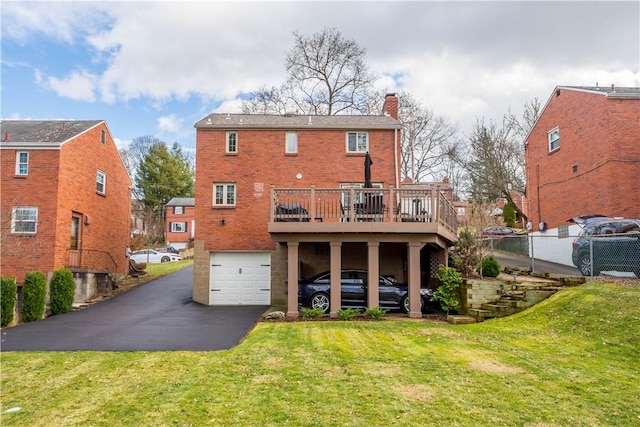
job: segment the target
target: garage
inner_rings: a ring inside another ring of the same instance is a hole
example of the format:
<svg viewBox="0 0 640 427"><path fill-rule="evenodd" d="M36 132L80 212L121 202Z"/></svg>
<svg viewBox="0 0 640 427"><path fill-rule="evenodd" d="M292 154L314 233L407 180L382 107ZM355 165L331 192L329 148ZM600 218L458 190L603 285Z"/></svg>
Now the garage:
<svg viewBox="0 0 640 427"><path fill-rule="evenodd" d="M209 305L271 305L271 256L269 252L215 252L210 255L211 262L209 294Z"/></svg>

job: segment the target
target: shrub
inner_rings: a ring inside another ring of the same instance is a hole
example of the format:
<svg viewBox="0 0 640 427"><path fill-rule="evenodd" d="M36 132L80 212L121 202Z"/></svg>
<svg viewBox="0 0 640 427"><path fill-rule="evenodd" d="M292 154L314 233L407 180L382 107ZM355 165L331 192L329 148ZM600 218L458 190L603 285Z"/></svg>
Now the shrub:
<svg viewBox="0 0 640 427"><path fill-rule="evenodd" d="M319 317L323 315L324 313L323 309L319 307L313 308L301 307L300 310L301 315L304 320L311 320Z"/></svg>
<svg viewBox="0 0 640 427"><path fill-rule="evenodd" d="M432 298L433 300L438 302L443 310L448 314L450 310L457 309L460 303L459 288L463 281L459 273L454 269L440 264L436 278L439 285Z"/></svg>
<svg viewBox="0 0 640 427"><path fill-rule="evenodd" d="M14 310L16 302L17 286L13 277L8 278L2 276L0 284L0 296L1 326L4 327L10 324L14 318Z"/></svg>
<svg viewBox="0 0 640 427"><path fill-rule="evenodd" d="M344 321L352 319L360 314L360 310L352 308L347 308L349 309L342 309L338 310L337 315L339 320L344 320Z"/></svg>
<svg viewBox="0 0 640 427"><path fill-rule="evenodd" d="M455 261L455 265L462 274L466 277L472 276L477 270L480 265L482 250L481 243L478 241L477 234L468 228L460 229L458 239L455 243L455 250L453 256Z"/></svg>
<svg viewBox="0 0 640 427"><path fill-rule="evenodd" d="M23 301L21 314L23 323L41 319L44 314L46 293L46 279L43 273L39 271L34 271L26 273L23 288Z"/></svg>
<svg viewBox="0 0 640 427"><path fill-rule="evenodd" d="M72 273L70 270L62 268L55 271L54 272L50 282L50 303L51 311L52 315L68 313L71 309L75 293L75 284Z"/></svg>
<svg viewBox="0 0 640 427"><path fill-rule="evenodd" d="M493 256L489 256L483 260L482 265L482 275L485 277L497 277L500 273L501 267L498 261Z"/></svg>
<svg viewBox="0 0 640 427"><path fill-rule="evenodd" d="M385 317L386 313L386 311L378 307L374 307L376 308L367 308L364 313L364 316L371 319L376 320L380 320Z"/></svg>
<svg viewBox="0 0 640 427"><path fill-rule="evenodd" d="M509 203L508 203L504 206L503 211L503 219L505 223L508 227L515 227L516 223L516 210L513 204Z"/></svg>

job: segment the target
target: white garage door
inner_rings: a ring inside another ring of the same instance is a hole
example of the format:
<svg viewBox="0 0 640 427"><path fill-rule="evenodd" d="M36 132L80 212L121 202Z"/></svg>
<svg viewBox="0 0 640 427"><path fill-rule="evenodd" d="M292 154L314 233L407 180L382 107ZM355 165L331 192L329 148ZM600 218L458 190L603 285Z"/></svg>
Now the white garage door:
<svg viewBox="0 0 640 427"><path fill-rule="evenodd" d="M209 305L270 305L271 301L270 272L270 253L266 252L216 252L211 254L210 287Z"/></svg>

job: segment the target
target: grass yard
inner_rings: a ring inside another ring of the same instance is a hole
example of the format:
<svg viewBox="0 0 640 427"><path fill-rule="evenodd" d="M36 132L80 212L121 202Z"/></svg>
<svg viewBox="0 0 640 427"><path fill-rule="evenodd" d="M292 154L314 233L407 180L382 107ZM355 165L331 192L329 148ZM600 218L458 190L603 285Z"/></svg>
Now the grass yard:
<svg viewBox="0 0 640 427"><path fill-rule="evenodd" d="M302 322L258 323L242 344L231 350L219 352L14 352L1 354L2 426L126 425L299 426L573 426L640 426L640 286L588 284L565 290L519 315L474 325L454 326L407 320L387 320L379 322Z"/></svg>

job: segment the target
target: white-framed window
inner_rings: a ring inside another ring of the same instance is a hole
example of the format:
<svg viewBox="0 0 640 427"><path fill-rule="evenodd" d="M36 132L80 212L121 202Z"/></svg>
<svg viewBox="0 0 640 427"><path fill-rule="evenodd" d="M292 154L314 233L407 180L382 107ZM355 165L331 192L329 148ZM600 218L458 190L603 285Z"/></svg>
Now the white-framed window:
<svg viewBox="0 0 640 427"><path fill-rule="evenodd" d="M173 211L174 214L184 214L184 207L182 206L174 206Z"/></svg>
<svg viewBox="0 0 640 427"><path fill-rule="evenodd" d="M185 222L171 222L170 227L171 225L171 232L186 232L187 230L187 223Z"/></svg>
<svg viewBox="0 0 640 427"><path fill-rule="evenodd" d="M101 144L105 145L106 143L106 132L105 130L101 130L101 140L100 138Z"/></svg>
<svg viewBox="0 0 640 427"><path fill-rule="evenodd" d="M105 172L98 170L96 174L96 191L101 194L106 194L106 180L107 176Z"/></svg>
<svg viewBox="0 0 640 427"><path fill-rule="evenodd" d="M297 153L298 149L298 143L297 132L286 132L285 145L285 153Z"/></svg>
<svg viewBox="0 0 640 427"><path fill-rule="evenodd" d="M23 176L28 175L29 152L25 151L20 151L16 153L16 165L15 174Z"/></svg>
<svg viewBox="0 0 640 427"><path fill-rule="evenodd" d="M548 132L548 146L549 152L555 151L556 150L560 148L560 136L559 127L557 127Z"/></svg>
<svg viewBox="0 0 640 427"><path fill-rule="evenodd" d="M236 185L229 183L216 183L213 187L213 206L235 206L236 202Z"/></svg>
<svg viewBox="0 0 640 427"><path fill-rule="evenodd" d="M237 153L238 151L238 136L237 132L231 132L231 131L226 133L226 152L229 153Z"/></svg>
<svg viewBox="0 0 640 427"><path fill-rule="evenodd" d="M366 153L369 149L369 141L367 132L347 132L347 137L346 148L348 153Z"/></svg>
<svg viewBox="0 0 640 427"><path fill-rule="evenodd" d="M341 189L349 189L351 188L360 189L364 188L364 183L341 183L340 186ZM342 193L342 203L345 207L350 205L350 192L344 191ZM354 193L354 203L363 203L364 199L363 195L364 192L359 191ZM383 187L382 183L372 183L372 188L376 189L380 189ZM373 194L380 194L373 191L368 191L368 193Z"/></svg>
<svg viewBox="0 0 640 427"><path fill-rule="evenodd" d="M38 207L13 207L11 223L11 232L16 233L35 234L37 230Z"/></svg>

